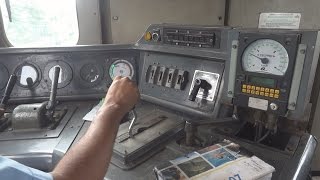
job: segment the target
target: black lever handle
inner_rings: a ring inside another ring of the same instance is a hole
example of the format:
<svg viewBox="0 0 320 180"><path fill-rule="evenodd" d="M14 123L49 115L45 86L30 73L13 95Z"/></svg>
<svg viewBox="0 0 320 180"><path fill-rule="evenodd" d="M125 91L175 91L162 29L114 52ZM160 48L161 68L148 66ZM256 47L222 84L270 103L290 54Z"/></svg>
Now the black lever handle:
<svg viewBox="0 0 320 180"><path fill-rule="evenodd" d="M194 83L194 85L190 95L189 96L189 100L191 101L195 101L197 95L200 89L201 88L207 90L211 89L211 84L209 84L206 80L200 79L196 79Z"/></svg>
<svg viewBox="0 0 320 180"><path fill-rule="evenodd" d="M29 77L25 80L27 81L27 85L30 89L32 87L34 83L32 78L30 77Z"/></svg>
<svg viewBox="0 0 320 180"><path fill-rule="evenodd" d="M11 75L6 86L4 94L2 99L0 103L0 117L2 117L4 115L6 106L9 99L14 86L17 80L17 76L15 75Z"/></svg>
<svg viewBox="0 0 320 180"><path fill-rule="evenodd" d="M53 110L55 107L56 102L56 98L58 83L61 68L57 66L55 67L54 68L54 76L52 81L52 85L51 88L49 101L46 108L48 109L46 110Z"/></svg>
<svg viewBox="0 0 320 180"><path fill-rule="evenodd" d="M11 75L9 79L6 87L5 90L3 97L0 104L4 106L6 105L10 97L10 95L13 89L15 84L16 84L17 78L17 76L15 75Z"/></svg>

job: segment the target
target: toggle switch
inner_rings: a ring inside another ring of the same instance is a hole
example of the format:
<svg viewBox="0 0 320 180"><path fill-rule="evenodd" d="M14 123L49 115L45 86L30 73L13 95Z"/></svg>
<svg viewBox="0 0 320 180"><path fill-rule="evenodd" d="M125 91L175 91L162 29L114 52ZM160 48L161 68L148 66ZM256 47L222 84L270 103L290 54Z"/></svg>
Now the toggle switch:
<svg viewBox="0 0 320 180"><path fill-rule="evenodd" d="M176 89L183 90L184 90L188 82L188 71L179 70L177 76L177 77L174 88Z"/></svg>
<svg viewBox="0 0 320 180"><path fill-rule="evenodd" d="M165 86L169 88L173 88L174 86L174 84L178 71L177 69L169 69L168 74L166 80Z"/></svg>
<svg viewBox="0 0 320 180"><path fill-rule="evenodd" d="M151 84L156 84L157 82L157 75L159 72L159 67L157 66L149 66L148 71L147 75L148 74L146 81Z"/></svg>
<svg viewBox="0 0 320 180"><path fill-rule="evenodd" d="M191 94L189 96L189 100L191 101L195 101L197 95L200 89L201 88L207 91L211 89L212 88L211 84L206 81L207 80L201 79L195 79L194 85L192 89Z"/></svg>
<svg viewBox="0 0 320 180"><path fill-rule="evenodd" d="M168 69L165 67L163 66L159 68L159 71L157 79L157 85L162 86L164 86L166 82L166 77L168 73Z"/></svg>

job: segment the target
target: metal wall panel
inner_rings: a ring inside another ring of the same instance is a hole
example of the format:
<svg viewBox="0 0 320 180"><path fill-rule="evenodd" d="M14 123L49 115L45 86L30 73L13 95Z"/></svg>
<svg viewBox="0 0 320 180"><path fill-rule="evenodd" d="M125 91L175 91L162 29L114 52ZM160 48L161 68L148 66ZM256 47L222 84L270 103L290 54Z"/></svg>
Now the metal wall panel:
<svg viewBox="0 0 320 180"><path fill-rule="evenodd" d="M189 24L212 25L222 25L224 21L225 0L150 0L110 0L109 8L111 13L110 20L111 32L112 41L107 41L114 43L131 43L137 41L146 28L153 23L176 23Z"/></svg>
<svg viewBox="0 0 320 180"><path fill-rule="evenodd" d="M230 0L230 6L229 25L233 26L254 27L258 27L259 14L262 12L289 12L302 13L301 23L300 24L300 28L306 29L315 28L320 28L320 13L319 9L320 5L320 0L307 0L303 1L299 0Z"/></svg>
<svg viewBox="0 0 320 180"><path fill-rule="evenodd" d="M101 26L99 8L99 0L89 0L91 1L83 0L77 0L77 13L78 17L79 33L79 38L78 45L100 44L101 44L102 40L101 33Z"/></svg>

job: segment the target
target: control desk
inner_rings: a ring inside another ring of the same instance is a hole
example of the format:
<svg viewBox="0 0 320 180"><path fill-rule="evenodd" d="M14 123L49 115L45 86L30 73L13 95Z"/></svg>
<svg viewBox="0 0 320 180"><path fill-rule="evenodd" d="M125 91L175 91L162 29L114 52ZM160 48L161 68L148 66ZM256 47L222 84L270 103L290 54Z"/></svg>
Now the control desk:
<svg viewBox="0 0 320 180"><path fill-rule="evenodd" d="M200 26L165 24L154 24L149 26L138 41L132 45L109 45L44 48L18 48L0 49L0 93L4 95L0 107L0 154L9 157L27 165L49 172L70 148L83 136L91 122L82 119L104 96L114 77L119 75L128 77L137 83L141 94L141 100L136 107L136 124L132 127L133 138L128 132L131 116L126 117L120 127L115 143L112 161L106 177L112 179L154 179L153 168L162 163L192 151L206 147L226 139L236 142L276 168L273 179L306 178L317 142L308 129L315 103L311 95L318 94L318 86L315 82L319 57L320 39L319 32L315 30L274 30L246 29L226 27Z"/></svg>

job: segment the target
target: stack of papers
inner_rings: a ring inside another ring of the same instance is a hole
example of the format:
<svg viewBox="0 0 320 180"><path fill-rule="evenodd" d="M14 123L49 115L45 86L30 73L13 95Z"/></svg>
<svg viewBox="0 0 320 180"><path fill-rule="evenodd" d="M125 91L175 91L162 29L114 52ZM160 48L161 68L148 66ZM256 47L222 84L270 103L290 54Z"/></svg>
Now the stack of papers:
<svg viewBox="0 0 320 180"><path fill-rule="evenodd" d="M226 140L224 142L208 147L199 151L193 152L184 156L171 161L155 168L154 170L158 180L186 180L190 179L195 180L205 180L209 179L222 180L240 180L245 179L256 180L268 180L272 178L272 174L275 170L274 168L249 152L242 148L237 144L236 144Z"/></svg>

